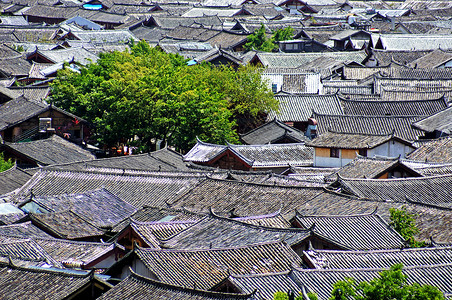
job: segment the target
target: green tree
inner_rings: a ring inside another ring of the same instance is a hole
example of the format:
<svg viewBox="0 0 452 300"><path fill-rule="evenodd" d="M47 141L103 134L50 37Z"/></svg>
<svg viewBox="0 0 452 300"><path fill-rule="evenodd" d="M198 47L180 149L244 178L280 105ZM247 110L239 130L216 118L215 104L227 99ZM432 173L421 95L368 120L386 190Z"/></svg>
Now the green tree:
<svg viewBox="0 0 452 300"><path fill-rule="evenodd" d="M405 206L400 207L402 209L390 208L389 213L390 211L390 225L409 243L410 247L421 247L425 246L425 243L421 241L417 241L414 236L420 232L416 225L415 215L408 213Z"/></svg>
<svg viewBox="0 0 452 300"><path fill-rule="evenodd" d="M61 70L52 85L53 89L51 99L54 104L86 119L95 125L97 142L109 146L132 141L143 150L152 149L155 142L160 140L185 152L195 144L197 135L204 141L223 144L227 141L234 143L238 141L236 118L243 113L255 117L258 111L277 108L277 104L267 86L258 77L258 71L250 67L243 67L236 72L232 67L226 66L217 68L207 64L188 66L181 56L166 53L151 47L144 40L132 46L131 51L106 53L100 54L98 61L83 68L79 74L66 69Z"/></svg>
<svg viewBox="0 0 452 300"><path fill-rule="evenodd" d="M266 52L270 52L278 47L276 43L277 41L290 40L293 38L293 28L289 26L289 27L277 30L273 32L271 37L267 37L266 31L265 27L263 23L261 23L261 27L252 34L247 37L248 42L245 44L244 48L247 50L257 50Z"/></svg>
<svg viewBox="0 0 452 300"><path fill-rule="evenodd" d="M0 172L6 171L7 170L14 166L14 162L10 159L6 160L5 161L3 152L0 152Z"/></svg>
<svg viewBox="0 0 452 300"><path fill-rule="evenodd" d="M289 300L290 298L288 294L289 293L280 292L276 292L274 295L274 296L273 300ZM302 294L297 297L291 299L299 300L303 300ZM312 300L316 300L311 298L310 298Z"/></svg>
<svg viewBox="0 0 452 300"><path fill-rule="evenodd" d="M273 40L275 41L279 41L292 40L294 35L294 31L292 27L291 28L290 26L285 28L279 29L273 33Z"/></svg>
<svg viewBox="0 0 452 300"><path fill-rule="evenodd" d="M353 278L347 278L343 281L339 281L334 284L330 300L391 300L395 299L400 300L444 300L445 298L442 292L437 288L430 285L421 285L417 283L409 284L407 281L407 275L402 273L403 265L401 264L395 264L388 270L382 271L378 277L368 282L357 283Z"/></svg>

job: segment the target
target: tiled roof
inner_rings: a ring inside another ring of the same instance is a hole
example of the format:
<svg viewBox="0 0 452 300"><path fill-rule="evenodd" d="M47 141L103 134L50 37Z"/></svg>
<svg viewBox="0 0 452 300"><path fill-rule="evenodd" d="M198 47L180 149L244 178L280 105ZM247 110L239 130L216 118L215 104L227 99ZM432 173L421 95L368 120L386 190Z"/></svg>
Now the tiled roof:
<svg viewBox="0 0 452 300"><path fill-rule="evenodd" d="M280 121L275 118L271 121L266 123L259 127L240 135L241 140L250 145L257 144L263 144L274 143L283 140L291 140L295 142L304 142L308 140L304 135L304 133L300 131L295 128L289 126Z"/></svg>
<svg viewBox="0 0 452 300"><path fill-rule="evenodd" d="M69 210L68 211L56 212L57 213L34 214L30 215L33 223L37 226L42 228L51 235L57 238L73 240L91 239L96 239L104 235L104 231L93 225L88 222L80 216Z"/></svg>
<svg viewBox="0 0 452 300"><path fill-rule="evenodd" d="M314 94L312 95L278 95L274 97L279 101L279 110L276 114L273 111L268 114L267 120L272 120L276 117L279 121L286 122L306 122L312 115L313 111L323 114L328 114L339 115L344 113L339 99L336 95L318 95Z"/></svg>
<svg viewBox="0 0 452 300"><path fill-rule="evenodd" d="M195 7L182 14L182 17L202 17L209 16L228 17L232 17L240 13L243 10L240 8L229 8L225 9L209 8L199 7Z"/></svg>
<svg viewBox="0 0 452 300"><path fill-rule="evenodd" d="M98 300L122 300L126 299L135 300L146 300L150 299L161 300L173 299L188 300L232 300L247 299L251 300L255 298L251 294L232 294L206 291L167 284L148 278L139 275L132 271L131 272L132 274L110 290L98 298Z"/></svg>
<svg viewBox="0 0 452 300"><path fill-rule="evenodd" d="M166 240L162 241L163 248L180 249L219 249L235 247L239 247L273 241L285 241L292 246L298 244L310 236L310 231L306 230L290 228L273 228L253 225L226 218L220 217L212 214L202 219L190 227Z"/></svg>
<svg viewBox="0 0 452 300"><path fill-rule="evenodd" d="M210 290L230 274L263 274L290 270L292 266L296 266L301 267L302 263L301 258L288 246L282 242L272 242L249 246L217 249L191 250L156 250L144 248L139 248L135 250L137 256L144 264L161 282L175 285L193 287L204 290Z"/></svg>
<svg viewBox="0 0 452 300"><path fill-rule="evenodd" d="M82 193L88 191L98 189L104 187L117 196L135 207L140 208L146 205L165 207L165 201L169 201L172 197L178 197L180 194L194 186L202 179L202 177L193 175L183 176L179 173L171 174L165 172L165 176L153 174L154 175L136 175L127 173L123 170L116 172L90 172L78 171L39 170L32 178L18 193L13 200L20 201L27 200L31 193L35 196L46 196L50 195Z"/></svg>
<svg viewBox="0 0 452 300"><path fill-rule="evenodd" d="M278 228L290 228L291 224L283 217L279 211L278 212L271 214L265 215L251 216L234 218L235 220L246 223L258 226L260 226Z"/></svg>
<svg viewBox="0 0 452 300"><path fill-rule="evenodd" d="M28 100L23 97L19 97L19 98L11 100L7 102L0 106L0 130L4 130L9 127L12 126L39 114L49 109L48 105L41 102L31 101Z"/></svg>
<svg viewBox="0 0 452 300"><path fill-rule="evenodd" d="M63 267L61 263L56 260L50 255L37 243L33 239L25 238L18 238L0 236L0 257L8 257L12 259L18 259L26 261L33 261L41 265L47 264L56 267Z"/></svg>
<svg viewBox="0 0 452 300"><path fill-rule="evenodd" d="M431 162L452 163L452 138L448 137L432 140L422 145L416 150L407 156L408 159L417 161L426 162Z"/></svg>
<svg viewBox="0 0 452 300"><path fill-rule="evenodd" d="M391 140L396 139L392 134L379 134L381 135L373 134L369 134L349 133L328 131L318 136L308 143L306 145L313 147L330 148L353 149L372 149L387 142ZM408 142L404 141L406 144L410 144Z"/></svg>
<svg viewBox="0 0 452 300"><path fill-rule="evenodd" d="M452 60L452 53L443 51L444 50L439 49L431 52L411 62L410 65L414 67L415 66L418 68L435 68L439 66Z"/></svg>
<svg viewBox="0 0 452 300"><path fill-rule="evenodd" d="M413 141L422 135L422 131L411 128L411 124L421 119L421 116L361 116L333 115L321 114L314 111L313 117L318 123L317 133L320 135L330 130L340 132L350 132L368 134L377 134L394 133L394 135L408 141Z"/></svg>
<svg viewBox="0 0 452 300"><path fill-rule="evenodd" d="M122 30L116 29L118 30L111 30L89 31L73 31L72 34L78 39L82 41L89 41L90 43L99 44L109 43L114 44L121 44L129 42L130 40L139 41L133 34L133 33L127 30ZM94 63L97 59L97 56L88 55L91 53L83 49L75 49L78 50L82 50L87 53L87 58L91 58ZM75 57L74 60L78 62L78 57ZM87 64L83 61L79 62L83 64Z"/></svg>
<svg viewBox="0 0 452 300"><path fill-rule="evenodd" d="M187 163L183 162L182 155L168 148L165 148L160 150L143 154L130 155L107 158L91 160L85 160L58 165L59 169L72 170L106 169L115 170L113 169L152 171L188 171Z"/></svg>
<svg viewBox="0 0 452 300"><path fill-rule="evenodd" d="M227 279L243 292L249 292L257 289L256 295L256 299L262 300L271 298L274 293L278 291L294 291L296 295L305 292L313 292L317 294L319 300L326 300L330 299L334 284L338 281L348 278L353 278L359 283L363 281L370 281L378 276L383 269L379 268L369 269L324 269L320 270L316 269L300 269L296 268L289 272L271 273L263 275L250 275L240 276L232 275ZM428 285L437 286L444 293L451 293L452 277L451 275L452 265L448 264L421 265L404 267L402 271L407 277L407 281L410 285L415 282L421 285Z"/></svg>
<svg viewBox="0 0 452 300"><path fill-rule="evenodd" d="M408 178L386 179L382 180L376 179L351 179L339 178L338 181L343 191L361 198L402 203L408 202L417 204L452 209L452 175L443 175L443 176Z"/></svg>
<svg viewBox="0 0 452 300"><path fill-rule="evenodd" d="M396 101L372 100L355 100L341 99L341 103L343 108L344 114L349 115L366 115L387 116L391 115L404 116L411 116L415 115L420 116L429 116L438 112L448 107L447 103L443 97L439 97L438 99L424 100L406 100L404 101L400 100Z"/></svg>
<svg viewBox="0 0 452 300"><path fill-rule="evenodd" d="M379 40L382 44L383 49L388 50L404 50L408 51L417 50L433 50L441 48L442 49L452 49L452 38L447 35L437 35L415 34L379 34Z"/></svg>
<svg viewBox="0 0 452 300"><path fill-rule="evenodd" d="M313 152L312 148L306 147L304 143L280 144L250 145L235 145L229 144L225 146L224 145L210 144L198 140L196 145L184 156L184 161L192 162L205 163L215 159L217 157L226 151L230 151L239 157L250 166L254 168L277 167L288 167L291 165L304 165L312 163Z"/></svg>
<svg viewBox="0 0 452 300"><path fill-rule="evenodd" d="M375 76L374 79L374 93L381 93L383 89L388 86L403 87L419 88L419 90L426 90L430 88L434 90L440 88L445 88L449 90L452 88L452 79L439 79L417 78L391 78Z"/></svg>
<svg viewBox="0 0 452 300"><path fill-rule="evenodd" d="M265 215L280 210L283 216L292 213L297 207L302 206L305 202L318 196L324 192L322 188L318 187L297 187L254 184L242 182L210 179L206 179L171 204L175 207L184 207L191 210L198 211L206 211L210 206L216 212L224 214L233 210L235 215L240 216ZM217 195L212 198L211 195Z"/></svg>
<svg viewBox="0 0 452 300"><path fill-rule="evenodd" d="M379 215L372 213L373 214L357 215L312 216L297 214L293 221L304 229L312 229L315 233L327 238L337 244L341 245L345 248L358 250L381 249L391 249L403 247L405 243L404 239L382 219Z"/></svg>
<svg viewBox="0 0 452 300"><path fill-rule="evenodd" d="M89 242L73 241L61 239L47 238L33 238L33 241L37 244L56 261L69 267L82 268L109 252L113 251L116 247L116 245L111 243L101 243Z"/></svg>
<svg viewBox="0 0 452 300"><path fill-rule="evenodd" d="M214 26L222 26L223 23L218 16L212 16L196 17L192 18L186 17L165 16L153 15L150 20L154 21L158 27L172 29L177 27L181 25L185 26L189 26L193 24L201 24L207 27Z"/></svg>
<svg viewBox="0 0 452 300"><path fill-rule="evenodd" d="M330 298L334 283L345 278L354 278L358 283L364 281L369 281L378 276L382 269L373 269L331 270L316 270L298 269L294 271L293 276L306 287L307 290L314 292L318 295L319 300L326 300ZM452 282L452 266L450 263L442 265L437 264L433 265L427 265L404 267L403 272L407 277L407 282L411 284L415 282L421 285L425 285L426 284L438 287L440 291L448 293L451 292Z"/></svg>
<svg viewBox="0 0 452 300"><path fill-rule="evenodd" d="M103 188L97 190L68 195L64 194L52 196L44 196L32 197L29 202L22 206L23 209L33 213L39 212L43 213L50 212L62 212L69 209L85 219L92 224L100 228L106 228L111 227L129 217L136 212L136 208L124 201L107 190ZM40 208L33 209L35 204Z"/></svg>
<svg viewBox="0 0 452 300"><path fill-rule="evenodd" d="M29 221L24 223L14 224L10 225L0 226L0 236L16 237L27 238L39 237L46 238L50 238L50 236L46 233L34 225Z"/></svg>
<svg viewBox="0 0 452 300"><path fill-rule="evenodd" d="M13 167L7 170L0 173L0 182L3 182L0 186L0 195L6 194L11 192L21 187L30 179L32 175L14 165Z"/></svg>
<svg viewBox="0 0 452 300"><path fill-rule="evenodd" d="M379 65L384 66L389 65L392 61L405 65L431 52L431 50L423 51L415 50L385 50L373 49L372 54L377 61Z"/></svg>
<svg viewBox="0 0 452 300"><path fill-rule="evenodd" d="M64 299L88 284L92 279L92 274L84 272L79 272L69 271L58 269L34 268L6 267L0 268L0 276L2 279L0 282L0 293L8 299L41 299L44 297L50 300Z"/></svg>
<svg viewBox="0 0 452 300"><path fill-rule="evenodd" d="M24 156L33 161L39 165L46 165L70 162L70 161L91 160L95 159L95 156L88 151L83 149L79 146L62 138L57 135L52 135L50 138L28 142L14 143L6 143L3 145L9 152L16 153L21 156Z"/></svg>
<svg viewBox="0 0 452 300"><path fill-rule="evenodd" d="M413 123L412 127L428 132L434 132L436 131L448 135L452 133L452 107L449 107L442 110L423 119Z"/></svg>
<svg viewBox="0 0 452 300"><path fill-rule="evenodd" d="M195 224L197 221L170 221L166 222L162 221L158 222L137 222L132 220L130 224L134 231L141 237L151 246L155 248L160 248L159 245L158 240L165 240L178 233Z"/></svg>
<svg viewBox="0 0 452 300"><path fill-rule="evenodd" d="M335 180L338 175L343 178L368 178L372 179L377 178L387 171L389 169L395 166L400 163L399 158L383 158L381 157L375 158L360 156L358 155L356 158L341 168L337 171L328 176L328 180L329 179Z"/></svg>
<svg viewBox="0 0 452 300"><path fill-rule="evenodd" d="M39 50L36 52L54 63L60 63L65 62L69 63L76 62L85 65L96 62L98 58L98 56L87 50L83 48L78 48L74 47L74 48L63 49L57 50Z"/></svg>
<svg viewBox="0 0 452 300"><path fill-rule="evenodd" d="M403 88L397 89L388 89L384 87L381 91L381 99L385 101L390 101L423 100L430 100L439 99L444 96L447 100L451 99L452 93L452 89L440 89L428 91L417 91L402 89Z"/></svg>
<svg viewBox="0 0 452 300"><path fill-rule="evenodd" d="M343 251L339 250L318 250L312 249L303 252L304 258L311 263L314 268L321 269L349 269L372 268L388 268L397 263L401 263L405 266L416 266L426 264L443 264L450 263L450 257L452 254L452 247L436 247L434 248L421 248L385 250Z"/></svg>

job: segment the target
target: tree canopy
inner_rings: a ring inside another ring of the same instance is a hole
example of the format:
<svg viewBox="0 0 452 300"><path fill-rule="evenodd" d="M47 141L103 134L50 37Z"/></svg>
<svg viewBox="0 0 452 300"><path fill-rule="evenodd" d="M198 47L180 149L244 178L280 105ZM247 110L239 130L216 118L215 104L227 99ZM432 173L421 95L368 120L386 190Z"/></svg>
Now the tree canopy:
<svg viewBox="0 0 452 300"><path fill-rule="evenodd" d="M415 238L415 235L420 232L416 225L415 219L415 215L408 213L405 206L400 209L390 208L390 225L409 243L410 247L421 247L425 246L425 243L421 241L417 241Z"/></svg>
<svg viewBox="0 0 452 300"><path fill-rule="evenodd" d="M270 38L267 37L265 27L263 23L261 23L261 27L252 34L247 37L248 42L244 46L246 50L257 50L266 52L270 52L278 47L276 43L278 41L291 40L293 37L293 28L289 26L285 28L279 29L273 32Z"/></svg>
<svg viewBox="0 0 452 300"><path fill-rule="evenodd" d="M229 66L214 67L208 64L199 64L188 66L185 59L179 55L167 54L156 48L151 48L146 42L142 41L131 47L130 51L120 52L101 53L97 62L89 65L77 73L65 68L59 72L52 85L53 90L51 100L54 104L91 122L95 127L96 139L101 145L113 146L119 142L133 141L140 149L146 151L152 148L156 141L160 140L183 151L190 149L196 141L196 136L205 141L215 143L238 142L237 126L246 126L243 116L256 118L260 112L272 109L277 110L277 103L267 85L261 78L259 69L251 66L241 67L236 70Z"/></svg>
<svg viewBox="0 0 452 300"><path fill-rule="evenodd" d="M6 171L7 170L11 168L14 164L14 162L10 159L6 160L4 159L4 155L1 151L0 153L0 172Z"/></svg>
<svg viewBox="0 0 452 300"><path fill-rule="evenodd" d="M407 281L407 275L402 273L403 265L401 264L395 264L388 270L382 271L378 277L368 282L364 281L358 284L354 279L350 278L335 283L330 300L391 300L395 299L400 300L444 300L445 298L442 292L436 287L429 285L421 285L417 283L409 284Z"/></svg>

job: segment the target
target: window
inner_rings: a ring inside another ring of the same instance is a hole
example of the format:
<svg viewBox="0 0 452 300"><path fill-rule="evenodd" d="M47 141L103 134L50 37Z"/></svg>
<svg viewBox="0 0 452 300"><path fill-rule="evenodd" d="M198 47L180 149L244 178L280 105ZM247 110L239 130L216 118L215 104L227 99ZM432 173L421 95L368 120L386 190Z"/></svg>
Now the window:
<svg viewBox="0 0 452 300"><path fill-rule="evenodd" d="M330 157L340 158L339 157L339 151L341 151L337 148L331 148L330 151Z"/></svg>
<svg viewBox="0 0 452 300"><path fill-rule="evenodd" d="M39 131L41 132L45 132L50 128L52 128L52 118L39 118Z"/></svg>
<svg viewBox="0 0 452 300"><path fill-rule="evenodd" d="M362 156L367 157L367 149L359 149L359 155Z"/></svg>
<svg viewBox="0 0 452 300"><path fill-rule="evenodd" d="M278 89L277 84L272 84L272 91L273 93L277 93L278 91Z"/></svg>

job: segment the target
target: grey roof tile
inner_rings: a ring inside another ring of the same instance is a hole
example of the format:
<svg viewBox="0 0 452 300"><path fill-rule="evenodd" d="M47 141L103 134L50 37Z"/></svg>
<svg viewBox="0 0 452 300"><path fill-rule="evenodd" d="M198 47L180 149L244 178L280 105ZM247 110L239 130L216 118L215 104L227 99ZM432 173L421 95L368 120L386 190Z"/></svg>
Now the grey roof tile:
<svg viewBox="0 0 452 300"><path fill-rule="evenodd" d="M300 94L298 95L276 95L275 97L279 102L279 109L278 113L272 112L269 113L267 120L271 120L276 117L280 122L306 122L312 116L313 110L321 114L332 114L336 115L343 114L343 110L337 95L315 95L317 94L307 95Z"/></svg>
<svg viewBox="0 0 452 300"><path fill-rule="evenodd" d="M128 299L141 300L153 299L158 300L175 299L188 300L232 300L247 299L251 300L255 296L250 295L223 293L200 290L166 284L152 279L141 276L132 271L131 272L132 274L110 290L97 299L102 300Z"/></svg>
<svg viewBox="0 0 452 300"><path fill-rule="evenodd" d="M143 248L134 249L137 257L161 282L181 286L195 286L199 289L206 290L210 290L230 274L261 274L285 271L289 270L294 266L301 267L302 263L301 259L289 246L282 242L270 242L250 246L216 249L176 250L158 250Z"/></svg>

